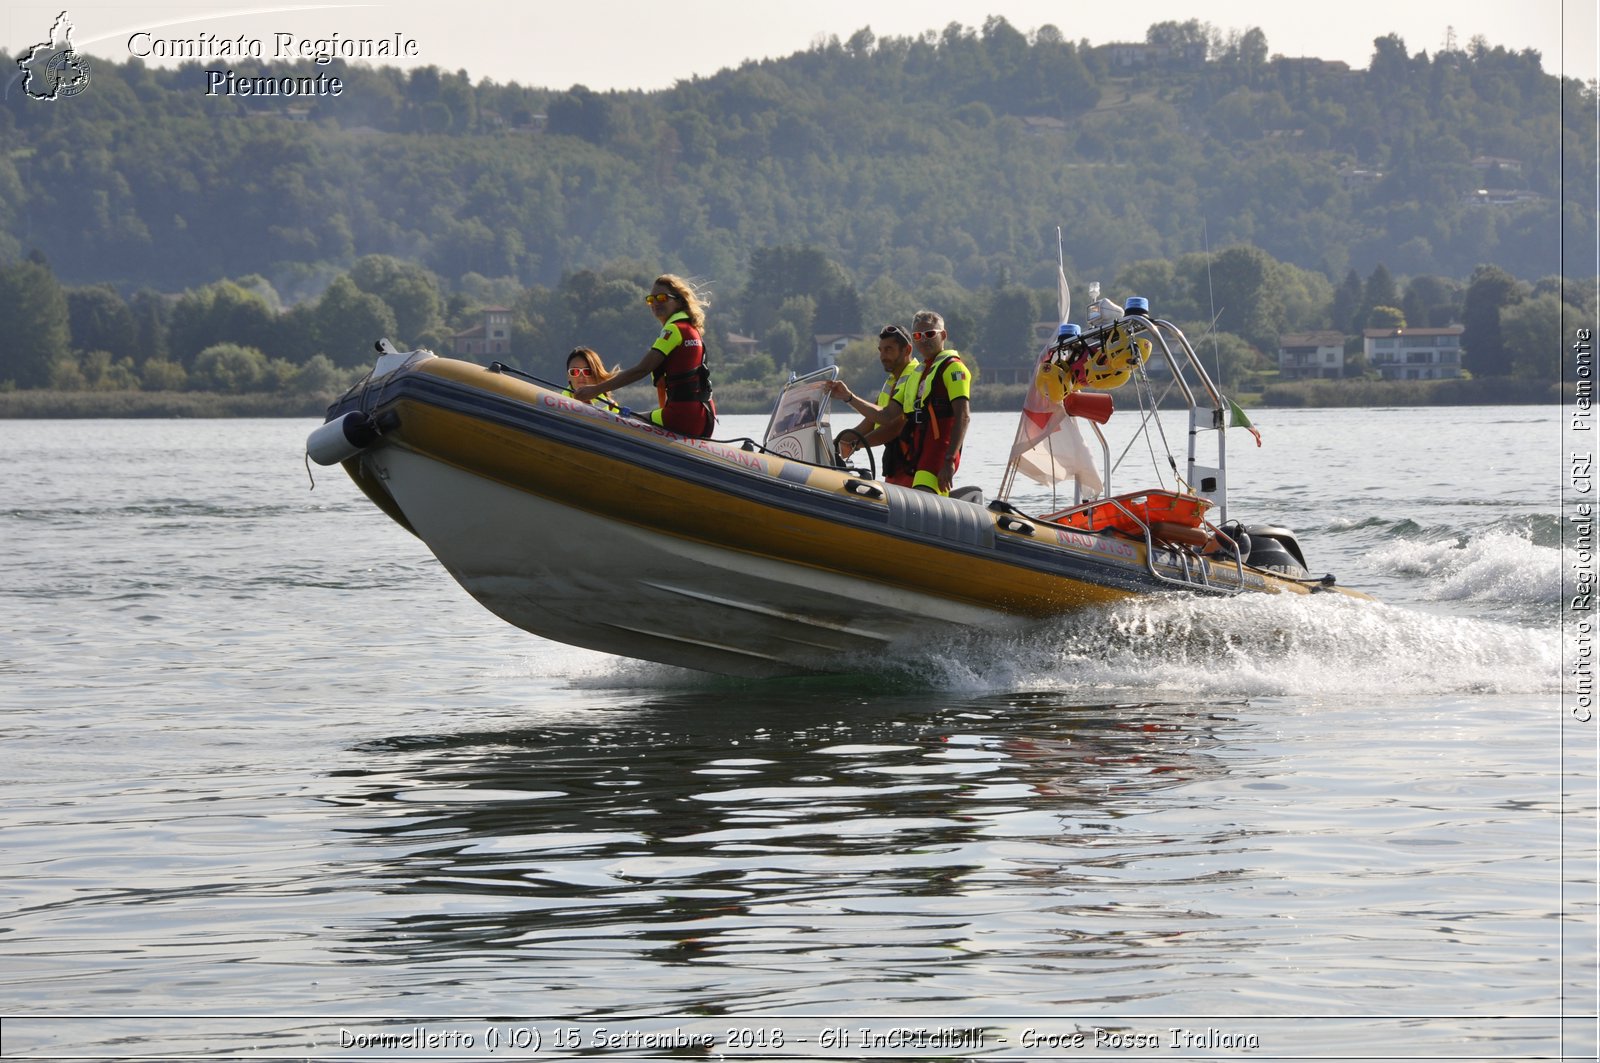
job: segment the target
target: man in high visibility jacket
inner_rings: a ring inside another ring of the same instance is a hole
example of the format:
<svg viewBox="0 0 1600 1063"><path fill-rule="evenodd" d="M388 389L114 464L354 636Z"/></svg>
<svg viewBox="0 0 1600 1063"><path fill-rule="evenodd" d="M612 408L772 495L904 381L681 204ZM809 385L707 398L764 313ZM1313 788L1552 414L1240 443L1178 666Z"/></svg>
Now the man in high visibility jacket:
<svg viewBox="0 0 1600 1063"><path fill-rule="evenodd" d="M948 496L959 467L962 447L970 422L971 372L962 361L958 351L946 346L948 335L942 315L925 310L914 315L911 339L923 365L907 390L898 415L884 430L895 430L906 443L914 472L912 487Z"/></svg>
<svg viewBox="0 0 1600 1063"><path fill-rule="evenodd" d="M874 404L854 394L845 382L838 380L829 381L825 386L829 394L862 415L862 420L852 429L842 434L837 446L840 459L847 459L858 444L846 434L852 431L872 445L884 444L881 474L885 482L910 487L915 471L897 434L881 427L894 420L906 401L906 394L921 366L913 354L912 341L904 328L897 324L889 324L880 329L878 341L879 360L887 376Z"/></svg>

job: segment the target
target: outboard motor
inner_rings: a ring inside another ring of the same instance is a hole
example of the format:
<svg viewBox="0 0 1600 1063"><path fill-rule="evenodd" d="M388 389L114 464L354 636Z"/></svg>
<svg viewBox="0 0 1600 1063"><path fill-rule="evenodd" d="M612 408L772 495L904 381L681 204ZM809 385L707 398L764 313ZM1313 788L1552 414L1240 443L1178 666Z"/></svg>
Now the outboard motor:
<svg viewBox="0 0 1600 1063"><path fill-rule="evenodd" d="M1254 567L1268 570L1292 577L1301 578L1309 576L1302 552L1294 532L1289 529L1277 526L1256 525L1242 528L1248 547L1241 541L1241 548L1247 548L1245 563Z"/></svg>
<svg viewBox="0 0 1600 1063"><path fill-rule="evenodd" d="M1252 547L1252 542L1242 523L1236 520L1231 520L1220 526L1219 530L1237 546L1238 561L1247 561ZM1229 557L1233 556L1233 551L1229 549L1219 541L1217 548L1223 555Z"/></svg>
<svg viewBox="0 0 1600 1063"><path fill-rule="evenodd" d="M951 489L949 497L981 506L985 504L984 496L981 486L975 485L967 485Z"/></svg>

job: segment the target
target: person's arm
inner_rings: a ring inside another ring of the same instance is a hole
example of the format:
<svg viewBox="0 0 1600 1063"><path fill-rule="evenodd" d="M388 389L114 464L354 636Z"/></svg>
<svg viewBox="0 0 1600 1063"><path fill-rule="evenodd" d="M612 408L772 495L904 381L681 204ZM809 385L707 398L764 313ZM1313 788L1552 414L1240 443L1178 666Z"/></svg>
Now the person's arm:
<svg viewBox="0 0 1600 1063"><path fill-rule="evenodd" d="M836 445L841 459L847 459L857 448L855 442L843 438L846 434L853 431L864 438L873 426L874 422L869 416L864 418L852 429L842 430L836 437ZM842 380L830 380L823 384L825 392L834 399L844 401L854 410L859 400Z"/></svg>
<svg viewBox="0 0 1600 1063"><path fill-rule="evenodd" d="M891 405L890 409L884 412L892 413L889 420L870 431L867 435L868 446L875 446L890 442L898 437L902 432L905 422L905 412L897 405Z"/></svg>
<svg viewBox="0 0 1600 1063"><path fill-rule="evenodd" d="M648 376L665 361L665 356L657 349L651 348L637 365L629 369L623 370L604 381L582 386L574 391L574 397L585 402L590 401L605 392L614 391Z"/></svg>
<svg viewBox="0 0 1600 1063"><path fill-rule="evenodd" d="M955 470L955 460L961 450L970 420L969 411L970 402L968 398L958 397L951 402L953 412L950 445L938 476L939 485L942 492L948 493L953 485Z"/></svg>
<svg viewBox="0 0 1600 1063"><path fill-rule="evenodd" d="M888 443L898 438L905 429L908 410L914 409L919 381L904 373L894 384L887 404L880 408L882 416L877 427L867 434L868 445L879 445Z"/></svg>
<svg viewBox="0 0 1600 1063"><path fill-rule="evenodd" d="M891 401L890 407L881 407L854 394L844 382L835 380L827 382L828 393L836 399L840 399L854 411L861 415L863 419L856 429L864 434L874 425L885 423L888 418L888 411L894 405Z"/></svg>

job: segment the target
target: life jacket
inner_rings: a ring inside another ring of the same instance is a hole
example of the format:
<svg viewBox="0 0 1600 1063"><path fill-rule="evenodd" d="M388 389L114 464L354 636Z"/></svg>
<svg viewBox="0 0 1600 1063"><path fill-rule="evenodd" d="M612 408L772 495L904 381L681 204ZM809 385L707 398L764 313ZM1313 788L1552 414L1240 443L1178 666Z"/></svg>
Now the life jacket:
<svg viewBox="0 0 1600 1063"><path fill-rule="evenodd" d="M896 475L911 465L910 435L903 431L900 435L886 443L883 450L882 471L884 478ZM879 405L885 407L897 401L903 388L911 384L906 378L918 379L915 374L922 367L914 357L899 376L887 376L879 395Z"/></svg>
<svg viewBox="0 0 1600 1063"><path fill-rule="evenodd" d="M930 424L936 438L939 432L938 422L952 417L955 411L941 376L950 362L960 360L959 352L950 350L931 360L924 366L913 391L914 401L912 409L907 412L903 434L909 439L924 424Z"/></svg>
<svg viewBox="0 0 1600 1063"><path fill-rule="evenodd" d="M659 404L664 407L669 403L708 403L713 395L709 371L704 364L704 343L700 331L692 322L688 314L679 311L667 320L666 326L676 326L679 340L668 349L663 349L658 339L655 349L663 351L666 360L652 372L652 379L657 388ZM668 329L664 328L662 339L668 338Z"/></svg>
<svg viewBox="0 0 1600 1063"><path fill-rule="evenodd" d="M613 409L618 409L620 408L610 393L604 393L589 401L589 405L599 405ZM562 396L570 398L575 398L575 394L573 389L569 387L562 391Z"/></svg>

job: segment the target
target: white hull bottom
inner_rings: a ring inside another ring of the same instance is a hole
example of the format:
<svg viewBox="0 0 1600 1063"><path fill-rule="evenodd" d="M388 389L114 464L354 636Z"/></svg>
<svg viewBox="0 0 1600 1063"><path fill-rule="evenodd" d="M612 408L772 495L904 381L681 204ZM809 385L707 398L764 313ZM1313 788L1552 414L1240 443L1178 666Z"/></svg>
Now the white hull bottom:
<svg viewBox="0 0 1600 1063"><path fill-rule="evenodd" d="M696 542L598 516L485 479L410 451L392 447L362 457L374 468L420 537L475 600L517 627L560 642L609 653L724 674L759 677L856 670L887 655L897 643L914 644L940 632L961 629L1004 630L1023 627L1025 621L1008 613L898 588L889 571L880 582ZM599 566L613 573L609 580L593 573Z"/></svg>

